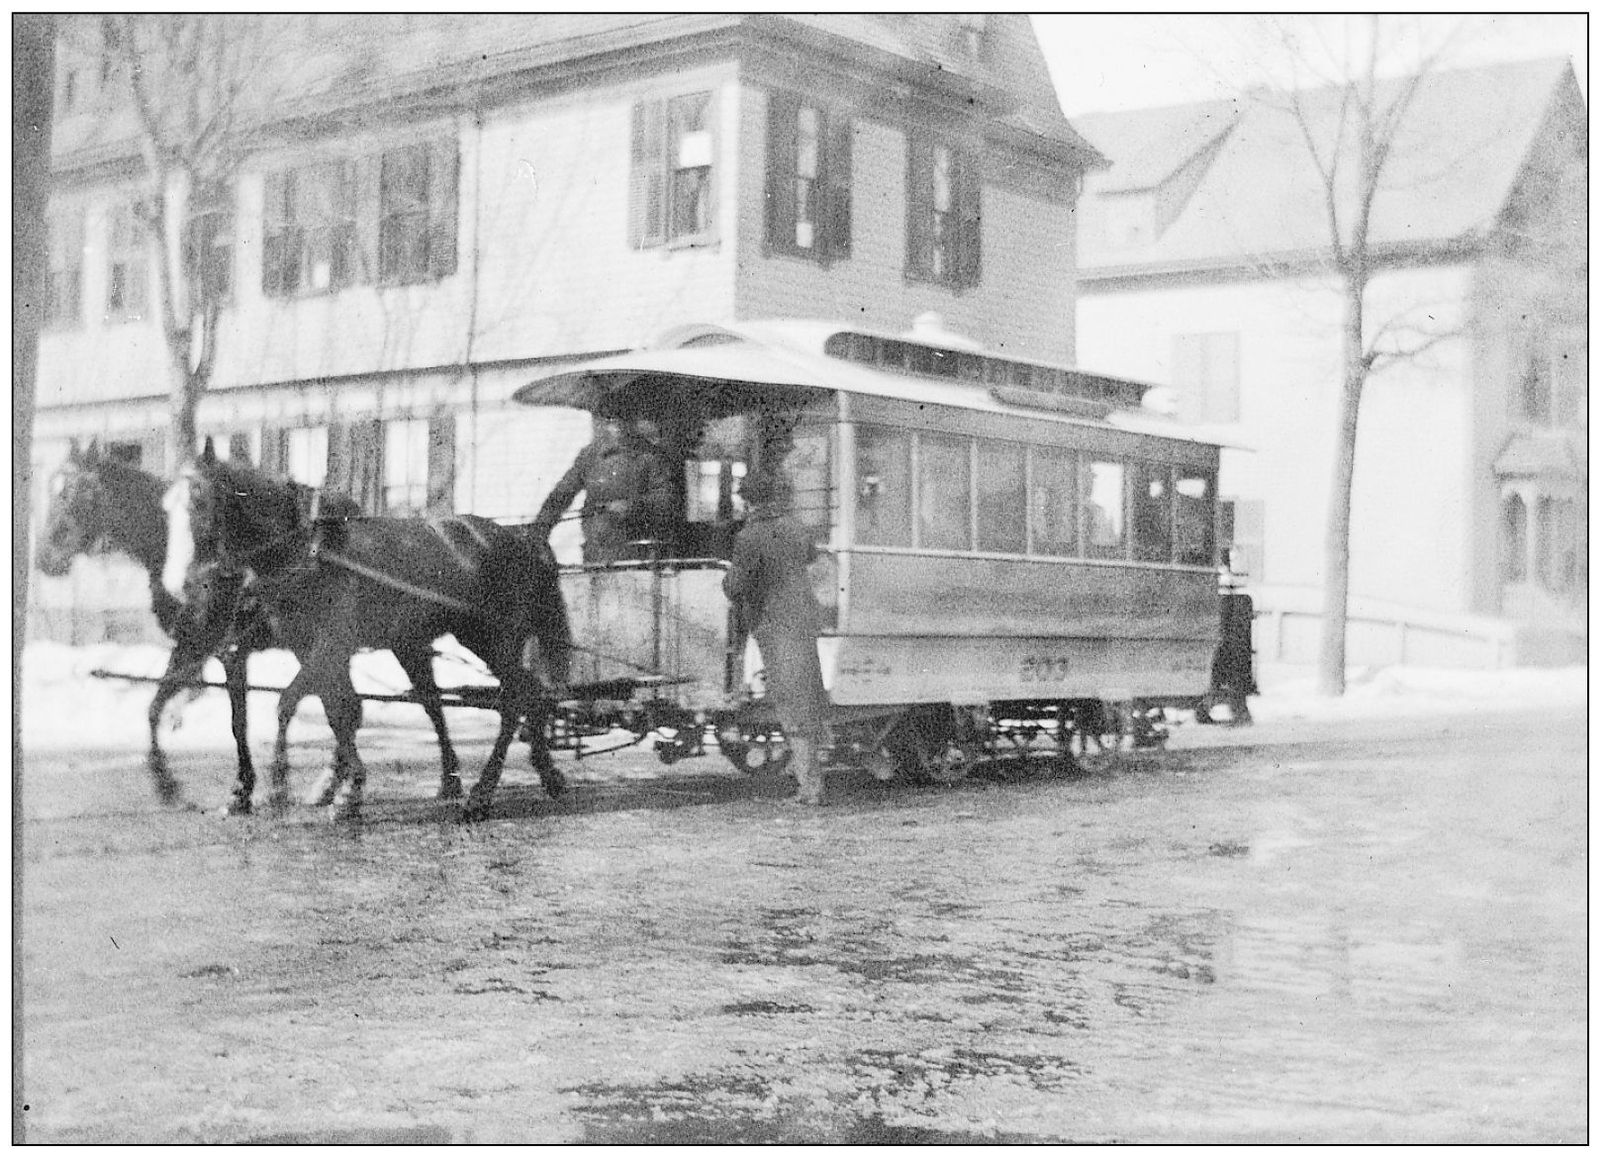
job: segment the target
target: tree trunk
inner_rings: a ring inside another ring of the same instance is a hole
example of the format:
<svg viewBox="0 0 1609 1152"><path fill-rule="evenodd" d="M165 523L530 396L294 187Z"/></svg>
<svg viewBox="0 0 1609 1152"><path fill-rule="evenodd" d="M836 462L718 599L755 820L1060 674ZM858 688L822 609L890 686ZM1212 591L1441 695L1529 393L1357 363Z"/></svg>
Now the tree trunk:
<svg viewBox="0 0 1609 1152"><path fill-rule="evenodd" d="M1364 291L1367 275L1354 268L1347 273L1345 318L1343 328L1343 360L1345 368L1332 487L1325 538L1321 629L1318 668L1318 687L1321 695L1342 696L1346 687L1346 631L1349 591L1350 520L1358 425L1364 385L1369 370L1364 358L1362 327Z"/></svg>

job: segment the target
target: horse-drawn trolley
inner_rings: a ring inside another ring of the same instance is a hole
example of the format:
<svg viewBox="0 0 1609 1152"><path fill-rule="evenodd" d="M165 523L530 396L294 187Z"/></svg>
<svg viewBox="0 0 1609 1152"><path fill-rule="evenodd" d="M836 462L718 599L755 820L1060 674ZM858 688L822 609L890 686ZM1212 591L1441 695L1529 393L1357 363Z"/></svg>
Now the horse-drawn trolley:
<svg viewBox="0 0 1609 1152"><path fill-rule="evenodd" d="M745 643L721 587L744 514L744 477L763 468L785 477L790 511L818 543L811 574L819 608L819 656L831 713L835 759L885 778L957 779L986 757L1161 739L1160 708L1210 704L1222 619L1249 619L1245 613L1221 613L1215 526L1219 445L1194 437L1142 406L1146 385L992 354L956 341L915 341L814 322L775 321L678 328L647 350L605 358L537 380L515 394L523 404L586 408L598 427L654 425L669 413L694 430L679 450L681 513L668 529L566 569L561 578L574 636L571 683L619 686L564 705L555 726L560 743L613 726L649 734L665 762L702 753L709 735L739 768L755 771L786 756L755 646ZM1230 641L1250 653L1248 635Z"/></svg>

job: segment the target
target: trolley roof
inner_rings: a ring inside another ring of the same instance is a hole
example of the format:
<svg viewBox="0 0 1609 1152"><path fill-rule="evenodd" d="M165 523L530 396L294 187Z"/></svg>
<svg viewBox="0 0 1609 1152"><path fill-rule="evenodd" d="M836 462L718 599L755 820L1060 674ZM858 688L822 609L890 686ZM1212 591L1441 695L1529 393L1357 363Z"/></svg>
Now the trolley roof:
<svg viewBox="0 0 1609 1152"><path fill-rule="evenodd" d="M528 405L576 407L610 418L650 415L666 406L665 383L673 380L711 418L768 407L806 402L810 394L836 391L1098 427L1113 427L1155 436L1232 447L1238 446L1139 410L1138 401L1148 387L1135 381L1013 359L1010 365L1026 365L1091 385L1090 391L1127 401L1129 406L1051 391L950 377L938 378L861 362L828 353L829 341L857 336L945 354L971 354L971 344L889 335L827 322L803 320L774 320L682 326L668 331L647 349L604 357L543 376L515 391L514 400Z"/></svg>

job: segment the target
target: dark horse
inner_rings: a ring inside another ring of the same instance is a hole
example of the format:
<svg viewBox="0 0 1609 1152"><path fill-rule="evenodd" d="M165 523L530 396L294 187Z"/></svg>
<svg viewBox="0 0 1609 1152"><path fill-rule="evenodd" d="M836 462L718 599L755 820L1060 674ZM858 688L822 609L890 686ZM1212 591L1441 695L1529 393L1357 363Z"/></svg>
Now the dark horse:
<svg viewBox="0 0 1609 1152"><path fill-rule="evenodd" d="M515 732L526 717L537 735L531 746L532 761L549 793L563 791L564 778L553 765L543 737L549 698L542 680L524 667L525 648L534 640L549 687L566 684L571 635L555 561L545 542L473 515L422 519L327 517L312 508L312 490L215 457L209 442L200 458L185 468L165 499L170 531L164 585L171 594L214 573L246 574L302 668L281 701L274 768L276 782L286 774L285 735L290 716L285 699L310 691L320 696L336 742L335 767L317 791L317 802L334 801L337 818L359 815L365 772L354 742L362 708L350 678L350 658L361 648L390 649L414 681L418 699L436 719L441 707L428 667L432 641L449 633L482 660L499 682L500 731L484 769L465 803L466 816L485 815ZM445 743L440 796L461 796L455 761L449 764Z"/></svg>
<svg viewBox="0 0 1609 1152"><path fill-rule="evenodd" d="M161 504L165 481L102 453L95 443L82 453L75 440L66 461L52 479L51 500L42 538L36 547L36 564L45 575L60 576L68 573L73 557L103 546L126 553L148 571L154 613L161 628L174 640L174 648L148 712L150 739L147 765L160 798L169 805L179 801L179 785L169 770L158 737L160 719L170 700L199 675L207 659L216 654L224 668L238 759L238 775L228 811L238 814L250 813L255 780L246 731L246 660L250 652L268 646L270 640L264 617L242 593L240 580L220 577L194 589L194 601L184 603L164 590L160 577L166 554L167 525Z"/></svg>

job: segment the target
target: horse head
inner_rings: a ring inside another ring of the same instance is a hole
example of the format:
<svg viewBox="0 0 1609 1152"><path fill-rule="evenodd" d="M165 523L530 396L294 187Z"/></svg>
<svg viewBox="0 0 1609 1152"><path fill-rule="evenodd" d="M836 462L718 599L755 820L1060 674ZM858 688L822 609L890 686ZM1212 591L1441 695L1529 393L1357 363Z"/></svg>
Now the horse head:
<svg viewBox="0 0 1609 1152"><path fill-rule="evenodd" d="M186 585L200 573L234 575L247 570L272 574L289 556L303 554L311 528L299 485L215 457L210 438L201 456L183 468L162 501L168 520L168 546L161 582L170 594L185 599Z"/></svg>
<svg viewBox="0 0 1609 1152"><path fill-rule="evenodd" d="M42 534L36 548L36 565L44 575L56 577L67 575L74 556L90 553L105 536L107 529L107 501L102 479L96 467L100 454L93 443L88 454L81 452L76 439L71 445L68 457L52 476L50 482L50 501Z"/></svg>

